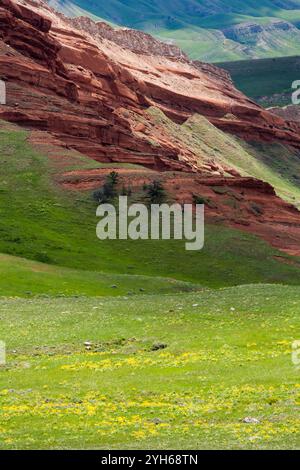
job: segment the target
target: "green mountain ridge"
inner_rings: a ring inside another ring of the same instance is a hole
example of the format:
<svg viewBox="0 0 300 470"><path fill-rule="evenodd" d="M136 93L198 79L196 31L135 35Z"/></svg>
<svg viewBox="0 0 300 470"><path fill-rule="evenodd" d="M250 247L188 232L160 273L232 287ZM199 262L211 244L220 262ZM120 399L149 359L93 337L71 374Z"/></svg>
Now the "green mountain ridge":
<svg viewBox="0 0 300 470"><path fill-rule="evenodd" d="M84 0L48 0L49 5L70 16L88 15L95 19L108 21L118 25L142 30L150 33L162 40L175 43L179 46L194 59L201 59L209 62L289 56L298 54L300 44L300 1L296 0L286 1L254 0L246 3L241 1L231 0L227 2L223 1L191 0L178 1L162 0L140 1L138 10L133 0L113 0L109 2L102 0L95 0L91 2Z"/></svg>

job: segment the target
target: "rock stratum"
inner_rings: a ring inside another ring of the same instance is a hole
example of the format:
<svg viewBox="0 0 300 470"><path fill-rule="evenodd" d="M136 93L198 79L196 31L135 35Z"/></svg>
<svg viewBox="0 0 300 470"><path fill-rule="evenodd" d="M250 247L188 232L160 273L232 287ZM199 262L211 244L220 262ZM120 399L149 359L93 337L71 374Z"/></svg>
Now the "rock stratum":
<svg viewBox="0 0 300 470"><path fill-rule="evenodd" d="M217 184L221 186L232 186L235 178L243 194L249 190L251 194L257 190L258 197L271 202L273 197L276 208L281 207L283 215L279 222L283 233L285 227L292 227L290 246L284 246L284 240L280 247L295 254L300 237L299 213L294 207L278 199L272 187L254 178L244 178L237 169L217 156L223 149L217 148L208 156L205 150L189 144L189 139L177 137L169 131L172 124L179 126L186 123L196 115L200 115L212 128L246 142L286 146L296 152L300 149L300 124L283 118L261 108L236 89L227 72L214 66L190 60L177 47L159 42L147 34L127 29L115 30L104 23L97 23L85 17L70 19L52 9L42 1L28 0L0 0L0 78L6 82L7 98L6 105L0 105L0 119L15 123L38 133L39 139L76 150L100 162L137 163L153 171L170 171L188 174L189 187L194 175L196 183L201 178L201 187ZM273 211L268 224L274 228L270 237L266 226L262 228L263 218L261 213L253 225L252 230L272 242L276 237ZM168 118L170 124L163 123L159 116L154 119L149 110L155 110ZM250 230L252 225L238 221Z"/></svg>
<svg viewBox="0 0 300 470"><path fill-rule="evenodd" d="M143 33L125 30L116 31L115 37L110 27L85 18L73 19L65 18L40 1L29 0L16 2L0 0L0 33L1 45L0 68L2 79L7 81L7 105L0 108L0 117L20 124L50 132L66 144L99 161L112 161L139 162L154 168L197 168L201 164L183 149L174 146L172 142L156 142L156 136L146 137L136 132L125 112L129 109L140 115L151 106L159 108L169 117L178 123L182 123L195 113L203 115L218 128L247 140L279 142L300 148L299 124L286 122L280 117L263 110L235 89L227 73L210 65L190 61L176 48L160 44L155 39L147 41L148 36Z"/></svg>

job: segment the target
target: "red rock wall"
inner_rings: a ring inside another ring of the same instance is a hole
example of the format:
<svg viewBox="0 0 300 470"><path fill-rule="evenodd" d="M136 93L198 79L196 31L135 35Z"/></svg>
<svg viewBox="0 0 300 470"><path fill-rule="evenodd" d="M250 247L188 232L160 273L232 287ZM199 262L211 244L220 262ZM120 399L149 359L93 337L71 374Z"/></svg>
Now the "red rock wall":
<svg viewBox="0 0 300 470"><path fill-rule="evenodd" d="M57 14L44 3L32 0L20 0L16 3L9 0L0 0L0 77L7 81L8 104L0 107L0 117L30 127L49 131L65 144L101 161L138 162L157 169L195 169L196 162L194 157L182 159L183 155L191 154L190 149L177 148L166 140L157 144L155 132L146 138L143 133L134 131L130 117L125 117L124 108L143 115L145 109L150 106L157 106L176 122L183 122L194 113L202 114L220 129L237 135L247 140L278 141L300 148L299 126L295 123L287 123L280 117L263 110L235 89L227 74L213 66L191 62L185 57L167 57L163 46L155 56L151 44L147 47L145 35L143 35L139 54L103 37L91 37L91 20L78 20L74 23Z"/></svg>

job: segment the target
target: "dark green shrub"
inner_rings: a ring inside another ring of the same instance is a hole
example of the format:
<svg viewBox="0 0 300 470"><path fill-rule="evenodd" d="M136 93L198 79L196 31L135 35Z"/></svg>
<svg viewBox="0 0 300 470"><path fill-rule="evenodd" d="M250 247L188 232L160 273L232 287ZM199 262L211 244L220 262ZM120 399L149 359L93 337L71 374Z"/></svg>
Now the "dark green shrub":
<svg viewBox="0 0 300 470"><path fill-rule="evenodd" d="M117 185L119 181L119 174L117 172L113 171L107 176L106 181L107 179L107 183L109 183L114 186L118 186Z"/></svg>
<svg viewBox="0 0 300 470"><path fill-rule="evenodd" d="M123 185L120 193L121 196L126 196L130 197L132 194L132 189L129 187L127 187Z"/></svg>
<svg viewBox="0 0 300 470"><path fill-rule="evenodd" d="M148 185L145 185L145 190L148 198L151 204L162 204L166 199L166 192L164 187L162 183L158 180L154 180L153 182Z"/></svg>
<svg viewBox="0 0 300 470"><path fill-rule="evenodd" d="M93 195L94 200L98 203L107 203L113 200L117 195L117 186L119 179L119 174L113 171L106 177L106 181L102 187L94 192Z"/></svg>
<svg viewBox="0 0 300 470"><path fill-rule="evenodd" d="M195 195L194 193L193 198L194 205L195 204L207 204L209 201L209 199L205 197L199 195Z"/></svg>
<svg viewBox="0 0 300 470"><path fill-rule="evenodd" d="M195 195L194 193L193 198L194 205L195 204L199 204L197 205L203 204L212 209L217 207L216 205L210 198L199 195Z"/></svg>

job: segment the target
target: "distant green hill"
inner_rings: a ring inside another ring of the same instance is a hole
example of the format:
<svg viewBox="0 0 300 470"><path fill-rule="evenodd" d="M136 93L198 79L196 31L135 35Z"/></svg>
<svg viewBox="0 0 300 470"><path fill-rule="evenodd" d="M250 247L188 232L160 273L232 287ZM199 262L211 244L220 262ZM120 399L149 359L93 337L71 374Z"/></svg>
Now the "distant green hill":
<svg viewBox="0 0 300 470"><path fill-rule="evenodd" d="M140 0L137 7L136 0L96 0L55 0L52 2L68 7L73 4L102 18L110 20L116 23L138 28L163 26L168 29L173 29L184 24L219 29L254 19L258 22L267 22L270 17L285 19L297 23L300 18L300 0L251 0L246 2L242 0L193 0Z"/></svg>
<svg viewBox="0 0 300 470"><path fill-rule="evenodd" d="M142 0L138 2L131 0L92 0L49 0L49 4L70 16L75 16L87 14L116 24L146 31L163 40L175 42L193 58L202 59L208 61L219 61L296 55L300 48L300 0L252 0L247 2L235 0L217 0L213 1L203 0Z"/></svg>
<svg viewBox="0 0 300 470"><path fill-rule="evenodd" d="M281 106L291 104L291 96L292 90L291 86L294 80L300 80L300 56L293 56L295 57L278 58L220 63L216 64L229 71L236 86L247 95L265 107L277 105Z"/></svg>

